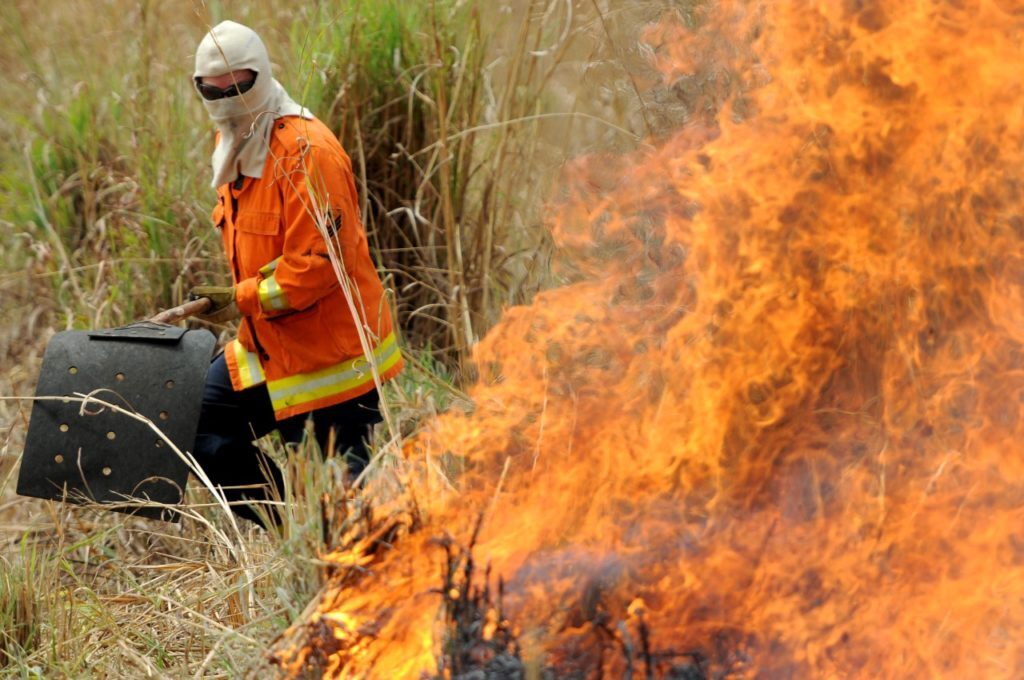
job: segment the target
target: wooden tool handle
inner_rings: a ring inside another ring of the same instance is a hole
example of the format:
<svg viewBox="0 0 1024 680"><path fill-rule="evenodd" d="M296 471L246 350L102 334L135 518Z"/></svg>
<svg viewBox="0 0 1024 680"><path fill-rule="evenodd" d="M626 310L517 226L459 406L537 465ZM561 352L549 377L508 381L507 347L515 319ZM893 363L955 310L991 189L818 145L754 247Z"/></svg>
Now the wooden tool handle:
<svg viewBox="0 0 1024 680"><path fill-rule="evenodd" d="M170 309L164 311L151 318L150 321L157 323L173 324L185 318L205 312L212 304L210 298L199 298Z"/></svg>

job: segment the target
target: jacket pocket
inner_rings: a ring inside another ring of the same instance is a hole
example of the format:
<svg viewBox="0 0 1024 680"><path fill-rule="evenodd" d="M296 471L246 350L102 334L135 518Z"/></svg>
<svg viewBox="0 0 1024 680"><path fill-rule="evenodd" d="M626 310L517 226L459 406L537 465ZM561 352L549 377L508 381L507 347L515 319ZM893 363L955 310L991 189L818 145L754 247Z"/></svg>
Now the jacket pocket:
<svg viewBox="0 0 1024 680"><path fill-rule="evenodd" d="M256 235L273 236L278 234L280 230L280 213L242 211L236 216L235 225L238 231Z"/></svg>
<svg viewBox="0 0 1024 680"><path fill-rule="evenodd" d="M331 329L324 327L321 306L315 303L311 308L260 321L258 331L261 338L269 337L267 351L288 375L309 372L337 362L330 351L328 335Z"/></svg>

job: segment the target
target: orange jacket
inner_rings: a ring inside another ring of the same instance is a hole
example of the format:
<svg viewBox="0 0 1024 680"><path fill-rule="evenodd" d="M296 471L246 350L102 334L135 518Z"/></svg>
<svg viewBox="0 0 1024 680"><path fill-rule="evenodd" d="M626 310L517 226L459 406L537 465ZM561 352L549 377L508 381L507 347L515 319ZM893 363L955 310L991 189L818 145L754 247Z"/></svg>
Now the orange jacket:
<svg viewBox="0 0 1024 680"><path fill-rule="evenodd" d="M334 135L319 120L285 116L275 122L262 178L242 177L217 189L218 201L211 218L220 230L236 289L236 304L244 317L237 337L225 350L234 389L240 390L266 382L277 420L352 399L373 389L375 382L368 357L372 357L381 380L395 376L403 365L382 286L369 253L366 235L360 219L351 162ZM331 234L331 242L340 257L352 296L347 300L328 254L328 243L317 227L318 218Z"/></svg>

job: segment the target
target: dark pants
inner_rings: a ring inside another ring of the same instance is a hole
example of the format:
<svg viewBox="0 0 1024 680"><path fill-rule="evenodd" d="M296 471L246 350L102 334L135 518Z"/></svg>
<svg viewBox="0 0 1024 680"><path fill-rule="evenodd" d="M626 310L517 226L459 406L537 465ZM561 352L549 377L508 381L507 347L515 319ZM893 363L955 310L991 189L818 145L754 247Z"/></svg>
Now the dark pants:
<svg viewBox="0 0 1024 680"><path fill-rule="evenodd" d="M351 400L279 421L275 419L266 385L239 391L233 390L223 353L210 362L193 455L215 486L221 486L228 501L264 501L284 497L283 479L279 468L252 443L275 429L279 431L284 442L297 444L303 441L307 420L312 417L315 436L322 452L327 455L330 434L333 428L336 454L345 456L352 474L359 474L368 462L366 439L373 424L381 421L377 390ZM246 504L231 506L239 516L262 523L257 513ZM275 523L280 519L269 505L266 512Z"/></svg>

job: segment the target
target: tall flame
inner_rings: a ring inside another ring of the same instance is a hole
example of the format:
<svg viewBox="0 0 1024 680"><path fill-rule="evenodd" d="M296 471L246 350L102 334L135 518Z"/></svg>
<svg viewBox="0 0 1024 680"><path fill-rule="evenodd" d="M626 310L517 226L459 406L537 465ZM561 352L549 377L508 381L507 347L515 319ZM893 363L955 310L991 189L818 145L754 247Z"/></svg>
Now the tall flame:
<svg viewBox="0 0 1024 680"><path fill-rule="evenodd" d="M340 582L315 615L337 642L328 672L345 677L412 677L435 667L441 565L430 539L445 531L465 537L484 513L474 555L506 579L506 613L517 625L524 656L561 677L623 674L628 656L603 653L602 634L637 643L640 618L652 674L668 677L690 662L714 677L1024 677L1024 253L1022 98L1024 3L1011 0L855 0L765 4L722 0L692 29L673 14L644 33L667 88L699 73L731 97L713 125L689 125L643 151L619 158L586 159L569 168L564 196L553 210L552 229L573 283L540 295L532 306L511 309L474 354L481 372L473 413L444 415L412 448L415 461L452 453L469 461L454 494L428 477L415 489L431 520L381 556L337 555L338 560L373 560L367 574Z"/></svg>

